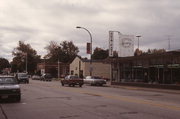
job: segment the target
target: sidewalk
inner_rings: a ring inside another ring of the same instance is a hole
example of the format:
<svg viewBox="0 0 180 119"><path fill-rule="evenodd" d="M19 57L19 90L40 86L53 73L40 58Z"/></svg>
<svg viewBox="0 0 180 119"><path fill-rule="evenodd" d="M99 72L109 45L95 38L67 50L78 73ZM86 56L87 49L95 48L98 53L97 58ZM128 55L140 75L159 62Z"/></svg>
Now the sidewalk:
<svg viewBox="0 0 180 119"><path fill-rule="evenodd" d="M180 90L170 89L161 88L157 88L145 87L147 85L144 85L144 87L136 85L130 85L121 83L123 84L111 84L111 82L108 82L106 85L109 87L118 88L132 90L147 91L159 92L164 93L179 94L180 94Z"/></svg>

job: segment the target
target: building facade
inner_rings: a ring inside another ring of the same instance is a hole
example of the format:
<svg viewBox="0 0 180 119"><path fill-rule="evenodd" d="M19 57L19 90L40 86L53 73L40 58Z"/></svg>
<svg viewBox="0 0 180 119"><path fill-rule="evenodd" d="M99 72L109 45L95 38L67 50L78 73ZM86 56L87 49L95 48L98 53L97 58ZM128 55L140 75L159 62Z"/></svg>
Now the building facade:
<svg viewBox="0 0 180 119"><path fill-rule="evenodd" d="M48 63L44 62L42 63L38 63L37 66L37 71L38 71L42 74L46 73L50 73L53 77L58 77L58 63ZM62 77L68 74L69 74L69 64L59 62L59 76Z"/></svg>
<svg viewBox="0 0 180 119"><path fill-rule="evenodd" d="M109 62L110 61L112 66L111 71L111 78L112 82L140 82L151 83L170 84L175 84L180 82L180 51L168 51L170 52L166 52L158 54L151 54L136 56L129 57L109 58Z"/></svg>
<svg viewBox="0 0 180 119"><path fill-rule="evenodd" d="M77 75L82 78L83 77L89 76L90 74L90 70L92 70L92 76L99 76L101 77L110 79L110 68L111 70L110 66L111 67L109 63L105 63L105 62L101 60L102 61L98 61L92 60L92 65L90 65L90 60L84 59L78 56L77 56L70 65L70 74L73 75Z"/></svg>

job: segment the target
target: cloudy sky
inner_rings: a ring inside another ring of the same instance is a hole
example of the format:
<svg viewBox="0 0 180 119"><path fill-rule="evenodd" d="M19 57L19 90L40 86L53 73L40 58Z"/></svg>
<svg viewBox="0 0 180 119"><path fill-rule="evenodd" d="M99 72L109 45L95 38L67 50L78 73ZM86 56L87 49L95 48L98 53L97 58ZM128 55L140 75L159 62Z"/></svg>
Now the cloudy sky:
<svg viewBox="0 0 180 119"><path fill-rule="evenodd" d="M141 35L140 42L140 49L147 50L147 49L160 48L168 49L168 35L171 42L171 49L180 49L180 0L0 0L0 41L1 51L0 56L11 60L13 55L11 53L18 44L19 39L20 40L30 44L37 52L38 54L42 56L48 52L43 48L48 45L50 41L55 41L59 43L65 40L69 41L73 41L75 45L79 46L80 51L79 55L85 56L86 42L90 41L89 35L85 30L81 29L76 29L76 26L81 26L87 28L91 32L93 39L93 47L108 48L108 39L109 41L108 31L112 30L119 31L123 34L137 35ZM134 41L135 45L134 48L137 48L137 37ZM119 37L115 35L115 40Z"/></svg>

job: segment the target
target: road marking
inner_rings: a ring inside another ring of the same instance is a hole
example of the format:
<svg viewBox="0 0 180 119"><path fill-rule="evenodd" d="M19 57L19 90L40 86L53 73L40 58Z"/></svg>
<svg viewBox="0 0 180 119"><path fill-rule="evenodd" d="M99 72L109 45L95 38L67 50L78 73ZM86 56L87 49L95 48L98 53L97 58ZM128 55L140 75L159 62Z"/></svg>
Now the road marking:
<svg viewBox="0 0 180 119"><path fill-rule="evenodd" d="M148 105L161 108L165 109L169 109L177 111L180 111L180 107L179 106L169 105L159 102L152 101L142 100L144 99L139 99L131 97L120 96L119 94L119 96L111 95L103 93L97 93L89 91L82 90L80 89L72 88L72 89L68 87L63 87L65 88L60 88L65 91L69 91L78 93L85 94L98 95L99 97L103 97L105 98L117 100L126 102L135 103ZM55 87L53 88L58 88L56 87Z"/></svg>
<svg viewBox="0 0 180 119"><path fill-rule="evenodd" d="M45 85L48 86L50 88L58 89L58 88L64 91L74 92L84 94L99 95L97 96L102 97L110 99L122 101L126 102L142 104L149 105L155 107L166 109L172 109L170 110L180 111L180 107L179 106L169 105L159 102L143 100L144 99L139 99L131 97L127 97L118 95L119 96L106 94L105 93L95 92L84 90L82 89L84 88L73 88L65 87L57 86L53 86Z"/></svg>

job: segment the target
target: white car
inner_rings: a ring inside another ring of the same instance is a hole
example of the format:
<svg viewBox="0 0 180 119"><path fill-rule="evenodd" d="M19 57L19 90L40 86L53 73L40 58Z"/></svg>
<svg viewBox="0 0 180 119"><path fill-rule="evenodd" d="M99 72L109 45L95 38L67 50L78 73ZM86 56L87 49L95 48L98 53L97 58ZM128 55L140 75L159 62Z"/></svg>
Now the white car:
<svg viewBox="0 0 180 119"><path fill-rule="evenodd" d="M0 100L7 99L15 98L19 103L21 99L21 93L20 86L19 86L17 81L14 77L10 76L0 76Z"/></svg>
<svg viewBox="0 0 180 119"><path fill-rule="evenodd" d="M84 79L84 83L87 84L93 85L97 85L104 86L102 85L106 84L106 80L102 79L101 77L95 76L88 76Z"/></svg>

